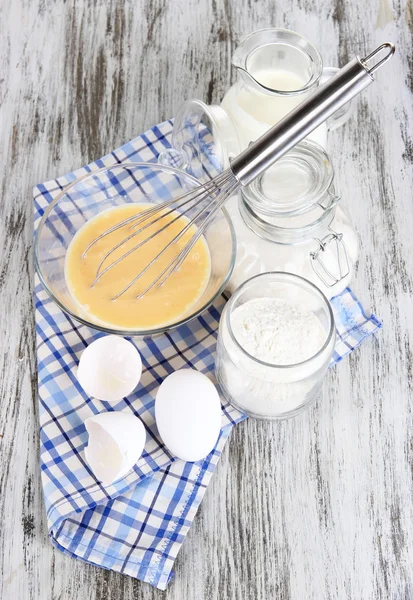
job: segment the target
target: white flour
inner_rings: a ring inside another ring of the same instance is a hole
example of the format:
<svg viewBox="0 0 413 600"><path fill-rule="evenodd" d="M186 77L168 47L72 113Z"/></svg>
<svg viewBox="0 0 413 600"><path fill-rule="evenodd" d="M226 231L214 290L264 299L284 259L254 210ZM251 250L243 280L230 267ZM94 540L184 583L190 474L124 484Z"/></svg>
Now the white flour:
<svg viewBox="0 0 413 600"><path fill-rule="evenodd" d="M247 302L235 309L231 317L231 326L235 337L242 347L252 356L264 362L280 365L296 364L314 356L322 346L326 337L326 333L318 318L310 310L301 310L287 302L278 298L257 298Z"/></svg>
<svg viewBox="0 0 413 600"><path fill-rule="evenodd" d="M320 355L312 361L303 365L281 368L266 366L252 360L242 353L231 338L224 317L221 330L222 342L218 344L217 363L217 376L224 393L242 410L256 416L283 417L291 414L312 399L319 389L328 367L334 342L333 338ZM318 318L311 310L302 309L283 299L266 297L253 299L236 308L231 315L231 328L237 341L251 356L271 365L295 365L312 357L320 351L327 337L327 332Z"/></svg>

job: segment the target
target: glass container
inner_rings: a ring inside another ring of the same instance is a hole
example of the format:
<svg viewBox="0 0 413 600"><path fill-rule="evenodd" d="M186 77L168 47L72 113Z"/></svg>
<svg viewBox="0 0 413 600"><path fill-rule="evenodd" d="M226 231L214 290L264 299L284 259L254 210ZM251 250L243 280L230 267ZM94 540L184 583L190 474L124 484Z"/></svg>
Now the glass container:
<svg viewBox="0 0 413 600"><path fill-rule="evenodd" d="M283 419L297 415L306 409L315 399L319 393L331 359L335 343L335 328L333 314L329 301L319 289L310 282L290 273L271 272L253 277L240 286L227 303L221 316L217 346L216 367L216 376L222 392L230 404L251 417L266 419ZM310 311L316 316L325 332L325 336L316 353L303 362L279 365L264 362L251 355L242 347L233 330L231 321L234 311L246 302L257 298L278 298L287 302L298 309Z"/></svg>
<svg viewBox="0 0 413 600"><path fill-rule="evenodd" d="M289 152L251 184L242 188L240 196L231 198L227 206L237 234L237 257L233 275L228 287L231 293L244 281L252 276L263 272L277 270L290 272L305 277L315 284L330 298L339 293L351 283L358 254L358 238L343 208L339 206L340 198L335 191L333 167L328 156L321 146L312 141L304 141Z"/></svg>
<svg viewBox="0 0 413 600"><path fill-rule="evenodd" d="M158 203L178 197L199 185L198 181L190 175L171 167L147 163L125 163L95 171L69 184L51 203L42 218L36 233L35 244L35 265L40 278L46 290L54 302L66 313L83 324L108 333L133 336L145 336L159 334L179 326L203 312L226 287L234 266L236 248L235 235L231 221L225 209L218 211L209 222L204 232L204 236L210 252L211 262L211 275L207 286L201 298L177 321L155 329L141 331L125 329L121 330L103 325L89 314L84 313L73 299L67 286L64 273L66 252L71 241L77 231L90 219L106 209L128 203ZM198 211L195 207L186 214L189 218Z"/></svg>
<svg viewBox="0 0 413 600"><path fill-rule="evenodd" d="M324 68L321 56L317 49L302 36L295 32L286 29L268 28L253 32L243 39L233 55L232 63L237 71L238 78L235 84L226 93L221 105L237 130L242 149L246 148L250 142L254 141L299 104L319 86L336 73L338 69L331 67ZM352 104L350 103L310 134L309 138L319 143L325 148L327 144L327 132L343 124L351 114Z"/></svg>
<svg viewBox="0 0 413 600"><path fill-rule="evenodd" d="M215 176L229 166L231 159L241 152L241 148L237 132L234 125L222 108L217 105L208 105L197 98L185 101L178 111L174 121L171 139L171 147L164 150L158 157L158 162L163 165L172 166L188 172L202 182L207 181Z"/></svg>

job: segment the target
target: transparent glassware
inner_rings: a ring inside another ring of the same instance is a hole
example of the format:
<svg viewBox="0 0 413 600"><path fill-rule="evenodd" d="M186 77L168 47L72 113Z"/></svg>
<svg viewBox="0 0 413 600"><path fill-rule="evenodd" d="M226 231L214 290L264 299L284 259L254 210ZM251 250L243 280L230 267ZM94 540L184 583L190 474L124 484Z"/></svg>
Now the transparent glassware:
<svg viewBox="0 0 413 600"><path fill-rule="evenodd" d="M321 56L317 49L298 33L286 29L268 28L253 32L243 39L233 55L232 63L238 73L238 80L227 92L222 101L221 105L237 130L242 149L246 148L250 142L254 141L299 104L321 84L334 75L339 70L332 67L324 67ZM343 124L351 115L353 104L349 103L313 132L308 139L312 139L326 147L327 143L327 132Z"/></svg>
<svg viewBox="0 0 413 600"><path fill-rule="evenodd" d="M206 105L203 101L196 99L189 99L179 109L174 121L171 139L171 147L164 150L158 157L158 163L165 165L172 166L188 172L202 182L209 180L228 167L231 159L241 152L241 148L237 132L234 125L222 108L217 105Z"/></svg>
<svg viewBox="0 0 413 600"><path fill-rule="evenodd" d="M251 184L243 188L239 196L232 198L228 204L228 210L233 222L238 239L236 265L228 288L232 292L244 281L254 275L267 271L283 271L290 272L308 279L318 286L328 298L337 295L350 284L358 257L359 244L357 235L344 209L340 205L341 200L334 187L334 172L330 159L321 146L311 141L304 141L296 146Z"/></svg>
<svg viewBox="0 0 413 600"><path fill-rule="evenodd" d="M69 184L51 203L42 218L36 233L34 248L36 270L46 290L54 302L66 313L83 324L108 333L133 336L152 336L177 327L202 313L224 290L231 275L235 261L236 249L235 233L230 218L224 208L214 215L207 226L204 235L211 255L211 275L207 286L201 298L176 322L172 322L163 327L149 330L140 330L118 329L104 326L90 315L83 312L73 299L67 286L64 273L66 252L74 235L88 220L104 210L127 203L158 203L175 198L199 185L198 181L190 175L171 167L148 163L125 163L111 167L95 171Z"/></svg>
<svg viewBox="0 0 413 600"><path fill-rule="evenodd" d="M273 420L296 416L310 406L319 393L330 363L335 343L335 325L330 303L321 291L309 281L290 273L270 272L253 277L240 286L227 302L220 320L215 369L217 380L224 395L230 404L251 417ZM299 309L312 311L319 320L325 332L325 338L317 352L311 357L300 363L284 365L270 364L257 359L244 350L234 334L231 323L231 317L236 308L250 300L264 297L277 298L287 301Z"/></svg>

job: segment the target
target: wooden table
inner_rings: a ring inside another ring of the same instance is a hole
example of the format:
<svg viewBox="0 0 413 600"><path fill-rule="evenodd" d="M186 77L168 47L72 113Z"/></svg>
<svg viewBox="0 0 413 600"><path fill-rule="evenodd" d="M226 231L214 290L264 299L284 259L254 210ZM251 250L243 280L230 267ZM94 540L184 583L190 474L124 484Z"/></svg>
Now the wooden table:
<svg viewBox="0 0 413 600"><path fill-rule="evenodd" d="M0 599L4 600L115 600L146 599L202 600L250 598L254 600L413 599L413 433L412 424L413 354L413 197L412 172L413 150L412 53L413 5L389 0L350 2L322 0L226 0L74 1L46 3L41 0L1 0L0 95L1 99L0 292ZM217 104L235 77L230 58L241 37L253 30L270 26L288 27L307 36L320 49L326 64L336 65L387 40L395 41L399 54L361 98L354 118L330 137L330 150L337 174L338 187L346 201L361 238L361 256L354 289L384 322L383 330L330 373L321 397L313 408L296 419L272 424L249 420L236 428L176 563L176 579L164 594L139 581L75 561L54 550L48 541L39 471L36 367L33 312L32 185L90 162L158 122L175 114L182 101L193 96Z"/></svg>

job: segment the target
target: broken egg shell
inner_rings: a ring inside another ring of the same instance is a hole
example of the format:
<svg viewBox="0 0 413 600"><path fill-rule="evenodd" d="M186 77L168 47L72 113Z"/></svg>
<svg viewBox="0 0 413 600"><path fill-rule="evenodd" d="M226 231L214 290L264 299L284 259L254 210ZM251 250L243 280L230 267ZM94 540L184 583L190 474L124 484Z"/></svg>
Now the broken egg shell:
<svg viewBox="0 0 413 600"><path fill-rule="evenodd" d="M85 426L89 435L88 444L84 450L86 460L97 479L105 485L109 485L126 475L138 461L143 451L146 439L145 427L140 419L132 414L121 412L107 412L96 415L85 420Z"/></svg>
<svg viewBox="0 0 413 600"><path fill-rule="evenodd" d="M132 393L138 385L142 372L142 362L139 352L132 343L119 336L109 335L100 338L91 343L82 353L77 370L77 378L84 391L91 397L110 402L116 402Z"/></svg>

